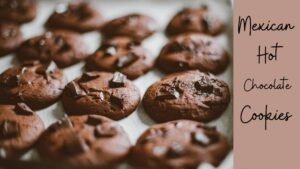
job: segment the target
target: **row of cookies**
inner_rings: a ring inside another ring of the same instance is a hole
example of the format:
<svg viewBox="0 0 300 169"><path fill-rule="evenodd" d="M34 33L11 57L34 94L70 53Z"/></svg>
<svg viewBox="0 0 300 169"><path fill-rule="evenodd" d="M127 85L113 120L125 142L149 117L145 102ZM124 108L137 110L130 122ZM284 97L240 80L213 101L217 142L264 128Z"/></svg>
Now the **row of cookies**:
<svg viewBox="0 0 300 169"><path fill-rule="evenodd" d="M217 132L215 128L208 127L199 122L184 120L180 120L154 125L145 131L139 138L136 144L132 146L127 134L118 123L100 115L86 115L65 117L54 123L45 129L42 121L37 114L33 111L25 103L18 103L14 105L0 105L0 158L16 158L24 153L31 148L35 148L43 161L55 162L56 166L63 166L109 168L117 166L122 162L128 162L132 165L138 168L147 168L151 169L164 168L172 169L181 168L189 168L194 169L200 164L209 163L215 166L219 165L229 151L230 147L225 137L221 134Z"/></svg>
<svg viewBox="0 0 300 169"><path fill-rule="evenodd" d="M68 4L62 3L58 5L50 16L45 24L45 26L51 29L65 29L77 32L87 32L97 30L101 30L106 37L112 37L122 35L129 35L135 40L142 40L154 33L155 29L155 21L150 17L137 14L132 14L115 19L107 22L99 11L86 2L82 1L73 1ZM176 14L171 20L166 29L166 33L168 36L172 36L187 32L196 32L215 35L221 32L223 28L223 25L220 20L209 12L207 6L204 5L197 8L186 8ZM19 24L23 24L31 21L37 16L37 4L35 0L0 0L0 22L11 22ZM139 23L135 21L139 19ZM120 26L124 29L119 29Z"/></svg>
<svg viewBox="0 0 300 169"><path fill-rule="evenodd" d="M102 115L117 120L128 116L135 110L140 102L140 95L139 88L123 74L119 72L112 73L93 71L83 73L80 77L68 82L62 70L58 68L54 62L44 64L37 61L27 61L21 65L12 67L0 74L0 103L13 103L24 102L30 107L35 110L41 109L49 106L54 103L62 97L63 106L67 114L74 115L85 113ZM161 122L179 119L189 119L204 122L210 121L216 119L224 112L228 105L230 100L230 92L227 84L210 74L201 72L197 70L193 70L169 75L157 82L151 85L147 90L143 98L143 103L146 113L156 121Z"/></svg>
<svg viewBox="0 0 300 169"><path fill-rule="evenodd" d="M99 17L92 14L98 12L85 2L78 3L62 4L58 5L55 11L50 17L46 25L53 20L54 24L49 25L57 25L58 29L65 29L65 31L59 30L49 31L42 35L31 38L22 43L22 35L18 26L10 23L4 23L0 24L2 47L0 47L0 52L4 55L20 46L16 51L16 56L20 61L37 60L48 62L52 60L61 68L72 65L88 57L86 67L88 70L111 71L109 72L119 71L126 75L131 79L135 79L145 73L153 67L154 61L149 52L141 46L141 41L155 32L154 26L156 22L151 18L141 14L130 14L113 20L108 22L101 27L101 32L105 39L102 43L101 47L93 54L88 56L85 45L80 38L79 34L69 32L69 27L81 26L85 27L85 24L94 23ZM182 30L174 34L184 34L172 38L162 49L156 61L157 65L163 72L170 73L187 70L195 69L216 74L221 73L225 70L229 62L229 58L227 53L221 46L217 44L213 38L207 35L195 34L200 32L205 33L209 33L210 27L217 27L212 24L205 24L208 17L207 7L200 7L198 8L187 8L176 14L169 24L166 30ZM221 29L220 22L216 21L219 28L218 33ZM64 26L64 24L68 24L71 21L70 25ZM84 19L86 22L79 20ZM209 34L217 34L212 32ZM209 20L214 22L214 19Z"/></svg>

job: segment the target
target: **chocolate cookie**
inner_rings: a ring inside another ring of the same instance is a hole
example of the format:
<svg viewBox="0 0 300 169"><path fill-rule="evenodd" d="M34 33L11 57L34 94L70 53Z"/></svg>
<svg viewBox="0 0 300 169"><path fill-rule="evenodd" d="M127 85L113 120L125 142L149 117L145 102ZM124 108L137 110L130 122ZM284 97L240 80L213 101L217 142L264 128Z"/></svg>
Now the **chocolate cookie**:
<svg viewBox="0 0 300 169"><path fill-rule="evenodd" d="M102 46L92 55L88 58L86 66L87 70L94 70L107 71L112 72L119 71L124 74L130 79L134 79L144 74L153 67L154 61L147 50L142 47L139 43L133 41L126 37L116 37L109 40L103 42Z"/></svg>
<svg viewBox="0 0 300 169"><path fill-rule="evenodd" d="M120 125L110 119L97 115L87 115L83 116L72 116L68 118L66 117L51 125L42 135L38 143L37 149L39 154L42 158L54 161L58 161L80 167L103 167L120 162L126 158L130 150L131 144L127 135Z"/></svg>
<svg viewBox="0 0 300 169"><path fill-rule="evenodd" d="M23 37L21 32L19 26L11 23L0 23L0 57L10 53L12 52L21 44Z"/></svg>
<svg viewBox="0 0 300 169"><path fill-rule="evenodd" d="M0 75L0 103L12 103L23 102L25 103L35 110L47 107L57 101L62 93L64 87L66 83L66 78L61 70L57 68L54 62L51 62L47 64L42 64L37 61L30 62L28 61L22 65L13 67L8 69L1 74Z"/></svg>
<svg viewBox="0 0 300 169"><path fill-rule="evenodd" d="M198 122L185 120L179 120L162 124L158 124L151 127L142 134L135 145L132 149L131 158L132 164L141 168L154 169L162 168L165 169L196 169L199 164L210 163L217 167L229 151L230 147L226 138L214 128L207 127Z"/></svg>
<svg viewBox="0 0 300 169"><path fill-rule="evenodd" d="M172 36L184 33L192 32L195 33L202 33L211 35L215 35L221 32L223 28L223 25L221 21L216 17L209 13L207 6L201 6L203 7L193 8L185 8L175 15L171 20L166 29L166 33L168 36Z"/></svg>
<svg viewBox="0 0 300 169"><path fill-rule="evenodd" d="M130 81L126 79L126 76L118 72L114 73L98 72L85 72L81 77L69 82L64 91L62 100L64 109L69 115L96 114L101 115L117 120L125 117L132 113L137 107L140 101L140 96L139 89Z"/></svg>
<svg viewBox="0 0 300 169"><path fill-rule="evenodd" d="M43 122L36 113L35 113L24 103L18 103L15 105L0 105L0 149L1 151L0 156L3 158L16 158L20 156L32 147L39 137L44 129L44 125Z"/></svg>
<svg viewBox="0 0 300 169"><path fill-rule="evenodd" d="M79 32L87 32L95 30L100 29L104 22L104 20L102 16L97 10L90 6L87 2L80 1L78 2L72 2L69 4L60 4L56 7L54 12L49 18L45 26L51 29L65 29L74 31Z"/></svg>
<svg viewBox="0 0 300 169"><path fill-rule="evenodd" d="M49 31L42 35L34 37L22 43L19 49L17 50L16 55L20 61L35 60L39 60L43 62L48 62L52 60L61 68L69 66L74 64L84 59L88 56L85 45L79 35L79 34L71 32L65 31L55 31L51 32Z"/></svg>
<svg viewBox="0 0 300 169"><path fill-rule="evenodd" d="M155 31L155 23L154 19L148 16L140 14L132 13L134 14L131 14L114 19L111 21L105 24L101 30L101 31L105 38L109 38L117 36L126 36L131 38L136 41L141 41L146 38L153 34Z"/></svg>
<svg viewBox="0 0 300 169"><path fill-rule="evenodd" d="M157 65L163 72L167 73L178 72L180 71L197 69L201 71L208 72L215 74L222 73L227 67L229 63L229 57L226 51L219 45L210 37L205 35L197 34L183 34L172 39L163 47L157 59Z"/></svg>
<svg viewBox="0 0 300 169"><path fill-rule="evenodd" d="M37 12L36 1L34 0L0 0L0 21L6 21L19 23L23 23L31 21L36 17L36 10Z"/></svg>
<svg viewBox="0 0 300 169"><path fill-rule="evenodd" d="M199 71L188 71L180 73L175 73L166 77L150 86L147 90L144 96L143 101L144 108L147 114L157 122L162 122L180 119L188 119L203 122L207 122L218 118L226 109L230 101L230 94L228 86L226 83L209 74L203 73Z"/></svg>

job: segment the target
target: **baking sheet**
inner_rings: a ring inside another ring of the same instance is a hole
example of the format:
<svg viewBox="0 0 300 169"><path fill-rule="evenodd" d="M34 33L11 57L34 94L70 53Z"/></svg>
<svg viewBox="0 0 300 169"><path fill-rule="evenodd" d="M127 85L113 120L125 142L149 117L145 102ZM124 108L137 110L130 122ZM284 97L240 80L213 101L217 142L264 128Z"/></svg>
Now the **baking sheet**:
<svg viewBox="0 0 300 169"><path fill-rule="evenodd" d="M149 50L155 58L157 56L162 46L167 42L167 39L162 32L172 16L185 6L198 6L205 3L209 8L211 12L218 16L226 25L226 30L215 38L229 53L232 57L232 10L230 4L225 0L140 0L103 0L99 1L95 0L91 0L92 5L100 10L108 20L117 17L133 12L139 12L151 16L157 21L159 31L143 42L143 46ZM45 31L43 25L49 15L53 12L55 5L66 1L50 0L52 1L40 0L38 3L38 16L33 22L23 25L21 29L25 39L41 34ZM119 122L127 132L133 144L135 143L140 134L150 126L155 124L147 115L140 104L135 112L126 118L119 121ZM232 101L228 108L220 118L207 125L216 126L218 131L219 131L226 135L231 145L233 142L233 134ZM64 116L64 111L60 101L51 106L37 112L47 126ZM142 95L148 87L164 75L155 69L143 76L133 81L139 88ZM94 51L99 47L101 40L101 35L97 32L91 32L82 35L86 43L90 52ZM84 63L82 62L63 70L70 81L76 77L81 75L84 70ZM0 72L18 63L18 62L12 53L0 59ZM230 65L224 73L217 76L228 83L232 92L232 61ZM227 169L233 168L233 155L231 151L222 163L218 168ZM34 150L31 150L22 157L23 160L39 160L38 156ZM210 169L215 168L208 164L199 165L199 169ZM119 168L126 169L131 168L124 164Z"/></svg>

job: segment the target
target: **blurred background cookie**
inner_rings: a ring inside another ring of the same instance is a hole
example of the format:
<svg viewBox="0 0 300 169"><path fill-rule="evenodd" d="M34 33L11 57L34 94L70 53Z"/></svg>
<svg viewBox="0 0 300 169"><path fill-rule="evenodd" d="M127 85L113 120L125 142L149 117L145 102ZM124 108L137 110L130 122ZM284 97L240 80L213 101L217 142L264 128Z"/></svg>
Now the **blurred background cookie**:
<svg viewBox="0 0 300 169"><path fill-rule="evenodd" d="M23 42L16 52L17 58L22 62L30 60L38 60L44 62L54 61L58 66L62 68L70 66L84 59L88 56L87 49L81 38L79 34L73 32L58 30L54 31L49 31L44 34L39 36L33 37Z"/></svg>
<svg viewBox="0 0 300 169"><path fill-rule="evenodd" d="M36 2L35 0L0 0L0 21L6 21L18 23L23 23L32 21L36 16L37 11Z"/></svg>
<svg viewBox="0 0 300 169"><path fill-rule="evenodd" d="M17 25L12 23L8 23L0 22L0 57L10 53L14 51L22 42L23 38L22 32L20 31L20 27Z"/></svg>
<svg viewBox="0 0 300 169"><path fill-rule="evenodd" d="M146 49L142 47L140 43L133 41L127 37L114 37L114 38L104 41L99 49L92 55L88 57L86 65L87 70L93 70L106 71L113 72L118 71L126 75L130 79L134 79L144 74L152 68L154 64L154 59L150 55L150 54Z"/></svg>
<svg viewBox="0 0 300 169"><path fill-rule="evenodd" d="M100 29L104 22L103 16L95 9L90 5L86 2L82 1L74 1L76 2L71 2L68 4L61 3L56 6L55 10L48 19L46 23L46 27L52 29L65 29L78 32L87 32Z"/></svg>
<svg viewBox="0 0 300 169"><path fill-rule="evenodd" d="M101 32L105 38L111 38L117 36L126 36L131 38L136 41L141 41L153 34L156 30L155 31L156 25L156 23L154 19L146 15L136 13L132 13L112 20L108 22L102 27Z"/></svg>
<svg viewBox="0 0 300 169"><path fill-rule="evenodd" d="M207 6L203 6L199 7L192 7L184 8L173 17L167 26L166 30L165 31L167 36L172 36L184 33L202 33L211 35L215 35L221 32L223 28L223 24L219 19L209 12L209 10Z"/></svg>

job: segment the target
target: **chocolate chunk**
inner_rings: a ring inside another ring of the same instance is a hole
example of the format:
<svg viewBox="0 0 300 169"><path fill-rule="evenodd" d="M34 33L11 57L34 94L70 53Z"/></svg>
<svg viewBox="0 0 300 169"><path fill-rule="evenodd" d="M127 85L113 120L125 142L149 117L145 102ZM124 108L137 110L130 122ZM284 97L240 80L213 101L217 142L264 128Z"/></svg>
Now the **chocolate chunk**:
<svg viewBox="0 0 300 169"><path fill-rule="evenodd" d="M54 72L57 68L57 66L52 60L51 62L47 64L36 69L36 73L43 75L47 75Z"/></svg>
<svg viewBox="0 0 300 169"><path fill-rule="evenodd" d="M117 50L115 46L109 46L105 51L105 56L112 56L116 54L117 52Z"/></svg>
<svg viewBox="0 0 300 169"><path fill-rule="evenodd" d="M119 106L117 107L123 108L123 105L124 99L118 96L112 95L110 97L110 102L113 104Z"/></svg>
<svg viewBox="0 0 300 169"><path fill-rule="evenodd" d="M168 150L166 154L167 157L170 158L176 158L180 157L185 153L184 148L181 144L175 142L175 144L174 142Z"/></svg>
<svg viewBox="0 0 300 169"><path fill-rule="evenodd" d="M112 125L108 125L104 126L99 125L95 128L94 133L96 137L111 137L115 136L118 132L116 128L114 128L116 127Z"/></svg>
<svg viewBox="0 0 300 169"><path fill-rule="evenodd" d="M105 97L103 92L100 91L99 94L99 99L102 101L104 101Z"/></svg>
<svg viewBox="0 0 300 169"><path fill-rule="evenodd" d="M34 111L33 113L33 110L24 103L17 103L15 108L17 113L23 115L33 115Z"/></svg>
<svg viewBox="0 0 300 169"><path fill-rule="evenodd" d="M96 126L102 123L103 122L99 119L92 116L88 116L87 121L85 123L92 126Z"/></svg>
<svg viewBox="0 0 300 169"><path fill-rule="evenodd" d="M191 24L194 18L194 16L189 14L185 15L184 14L183 18L181 22L183 25L190 24Z"/></svg>
<svg viewBox="0 0 300 169"><path fill-rule="evenodd" d="M55 8L55 13L61 14L66 12L68 9L68 5L65 3L62 3L58 4Z"/></svg>
<svg viewBox="0 0 300 169"><path fill-rule="evenodd" d="M210 80L207 76L202 76L201 79L195 82L194 85L197 90L205 93L212 93L214 89L214 88Z"/></svg>
<svg viewBox="0 0 300 169"><path fill-rule="evenodd" d="M0 36L3 38L8 38L16 36L17 32L16 29L4 29L3 31L2 29Z"/></svg>
<svg viewBox="0 0 300 169"><path fill-rule="evenodd" d="M152 151L154 155L159 156L164 155L166 153L167 149L165 146L157 146L153 147L153 150Z"/></svg>
<svg viewBox="0 0 300 169"><path fill-rule="evenodd" d="M120 57L120 59L119 57L115 63L116 67L118 68L122 68L127 66L131 64L137 60L138 60L138 56L133 53L129 53L125 55Z"/></svg>
<svg viewBox="0 0 300 169"><path fill-rule="evenodd" d="M125 87L126 77L125 75L119 72L115 72L113 75L113 77L111 81L110 82L110 87L114 88L117 87Z"/></svg>
<svg viewBox="0 0 300 169"><path fill-rule="evenodd" d="M127 44L127 49L131 49L137 46L140 46L142 44L138 41L131 41L131 42Z"/></svg>
<svg viewBox="0 0 300 169"><path fill-rule="evenodd" d="M68 94L70 94L70 96L77 98L86 96L88 94L83 90L82 90L78 84L76 82L72 81L66 86Z"/></svg>
<svg viewBox="0 0 300 169"><path fill-rule="evenodd" d="M73 125L69 118L66 116L65 117L61 119L56 123L55 124L50 126L49 128L50 132L54 132L61 128L68 128L73 127Z"/></svg>
<svg viewBox="0 0 300 169"><path fill-rule="evenodd" d="M204 133L200 132L195 132L191 134L192 142L192 143L201 145L202 146L207 146L210 142L210 140Z"/></svg>
<svg viewBox="0 0 300 169"><path fill-rule="evenodd" d="M180 93L174 88L170 88L170 87L163 86L163 89L162 87L156 96L156 99L160 100L171 99L176 99L180 97Z"/></svg>
<svg viewBox="0 0 300 169"><path fill-rule="evenodd" d="M212 129L213 132L209 132L209 131L204 133L202 132L195 132L191 133L191 137L192 143L205 147L218 141L218 138L216 134L214 134L215 130Z"/></svg>
<svg viewBox="0 0 300 169"><path fill-rule="evenodd" d="M176 52L180 52L184 50L185 48L182 44L176 41L177 42L172 43L168 49L167 47L168 51L169 52L171 53Z"/></svg>
<svg viewBox="0 0 300 169"><path fill-rule="evenodd" d="M211 27L212 27L213 23L213 17L211 17L211 16L207 14L203 16L202 22L204 26L204 31L207 32L208 32Z"/></svg>
<svg viewBox="0 0 300 169"><path fill-rule="evenodd" d="M8 139L14 137L16 137L17 136L19 131L19 127L17 123L14 121L3 121L0 126L0 138Z"/></svg>
<svg viewBox="0 0 300 169"><path fill-rule="evenodd" d="M11 77L6 77L1 83L2 85L7 86L13 87L18 85L20 82L20 76L18 73L17 75L9 76Z"/></svg>
<svg viewBox="0 0 300 169"><path fill-rule="evenodd" d="M85 82L93 80L99 77L99 75L95 73L91 72L86 72L84 73L83 74L81 78L80 77L80 82Z"/></svg>
<svg viewBox="0 0 300 169"><path fill-rule="evenodd" d="M77 133L72 133L65 141L63 144L63 151L68 154L74 155L75 154L80 154L86 152L90 149L88 145L86 144L85 140L77 135Z"/></svg>

